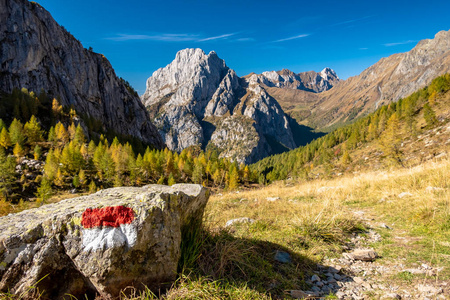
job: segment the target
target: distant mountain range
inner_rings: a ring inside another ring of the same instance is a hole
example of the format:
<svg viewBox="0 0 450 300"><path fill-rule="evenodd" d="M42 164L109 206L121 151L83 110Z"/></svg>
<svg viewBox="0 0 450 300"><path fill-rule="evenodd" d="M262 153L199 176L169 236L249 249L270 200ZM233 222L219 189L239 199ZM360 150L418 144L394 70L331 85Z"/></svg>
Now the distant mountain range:
<svg viewBox="0 0 450 300"><path fill-rule="evenodd" d="M320 135L310 129L327 130L352 121L374 110L381 105L397 100L428 84L434 78L450 71L450 31L440 31L434 39L421 41L411 51L384 58L358 75L341 81L332 69L326 68L319 72L310 71L297 74L288 70L266 72L239 77L214 51L206 55L201 49L186 49L178 52L173 62L155 72L147 81L147 88L141 99L126 81L117 77L108 60L103 56L85 48L68 32L56 23L49 13L37 3L24 0L0 1L0 92L9 93L15 88L26 88L37 93L42 91L60 100L63 105L74 107L77 112L100 121L105 128L123 135L131 135L159 148L167 147L177 151L196 145L217 150L222 157L229 157L239 162L252 163L270 155L292 149L309 142Z"/></svg>

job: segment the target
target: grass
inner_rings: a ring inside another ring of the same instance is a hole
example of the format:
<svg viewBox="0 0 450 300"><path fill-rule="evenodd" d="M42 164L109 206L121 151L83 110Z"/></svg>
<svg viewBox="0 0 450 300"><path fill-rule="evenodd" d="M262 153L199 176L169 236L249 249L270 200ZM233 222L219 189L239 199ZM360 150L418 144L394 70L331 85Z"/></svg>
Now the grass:
<svg viewBox="0 0 450 300"><path fill-rule="evenodd" d="M206 208L203 226L189 236L188 242L183 244L183 257L179 266L179 278L169 290L157 295L148 290L141 292L136 291L123 299L289 299L288 290L309 288L305 281L325 258L339 257L353 232L364 233L369 224L356 212L363 211L366 218L373 219L371 226L382 236L382 240L371 245L383 257L376 262L387 265L400 262L407 268L417 267L424 263L431 266L444 268L435 276L417 275L406 272L400 272L385 279L389 283L399 284L408 289L425 280L450 280L450 188L450 160L428 162L415 168L368 172L355 175L346 175L330 180L317 180L304 182L290 181L278 182L261 189L212 195ZM227 220L244 217L254 219L255 223L243 223L225 227ZM292 263L282 263L275 260L276 251L288 252ZM382 223L387 224L391 230L376 225ZM273 202L266 199L277 197ZM398 197L405 192L410 194Z"/></svg>

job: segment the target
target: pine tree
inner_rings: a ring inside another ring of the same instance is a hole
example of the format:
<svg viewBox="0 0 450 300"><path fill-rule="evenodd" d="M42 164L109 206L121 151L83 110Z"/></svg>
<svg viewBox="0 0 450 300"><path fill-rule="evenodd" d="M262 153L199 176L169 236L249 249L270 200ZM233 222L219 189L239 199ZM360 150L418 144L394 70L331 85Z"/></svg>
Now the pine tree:
<svg viewBox="0 0 450 300"><path fill-rule="evenodd" d="M401 138L399 133L400 129L400 125L399 120L397 113L394 113L389 119L386 125L386 129L381 138L380 141L385 157L392 162L401 164L402 162L401 142Z"/></svg>
<svg viewBox="0 0 450 300"><path fill-rule="evenodd" d="M24 126L24 132L28 142L30 145L34 145L35 143L43 141L43 130L42 130L40 125L37 121L36 117L33 114L30 119Z"/></svg>
<svg viewBox="0 0 450 300"><path fill-rule="evenodd" d="M72 122L69 126L67 130L67 132L69 136L69 140L73 141L75 137L76 129L75 124Z"/></svg>
<svg viewBox="0 0 450 300"><path fill-rule="evenodd" d="M164 175L160 175L162 176L158 179L157 184L164 184L165 180L165 179Z"/></svg>
<svg viewBox="0 0 450 300"><path fill-rule="evenodd" d="M10 193L15 180L15 167L16 165L13 157L7 157L3 148L0 148L0 196L6 199Z"/></svg>
<svg viewBox="0 0 450 300"><path fill-rule="evenodd" d="M168 185L171 186L175 184L176 184L176 182L172 173L170 173L169 176L168 181Z"/></svg>
<svg viewBox="0 0 450 300"><path fill-rule="evenodd" d="M341 163L343 166L347 166L351 161L351 158L348 151L346 150L345 150L341 158Z"/></svg>
<svg viewBox="0 0 450 300"><path fill-rule="evenodd" d="M51 197L53 193L51 185L51 180L44 176L44 178L42 179L40 187L37 189L37 193L36 194L38 203L40 203L42 204Z"/></svg>
<svg viewBox="0 0 450 300"><path fill-rule="evenodd" d="M51 181L53 181L57 174L57 172L59 168L59 160L57 152L57 150L53 150L51 149L48 153L46 158L46 162L44 166L44 175Z"/></svg>
<svg viewBox="0 0 450 300"><path fill-rule="evenodd" d="M204 175L203 167L200 161L198 159L195 163L194 169L192 175L192 180L194 183L201 184L203 180L203 173Z"/></svg>
<svg viewBox="0 0 450 300"><path fill-rule="evenodd" d="M55 128L52 126L49 130L48 135L48 139L47 137L48 142L49 142L54 146L56 144L57 140L56 131L55 133Z"/></svg>
<svg viewBox="0 0 450 300"><path fill-rule="evenodd" d="M425 121L426 121L428 127L432 127L433 125L437 124L438 120L435 114L435 113L431 107L428 103L425 103L423 107L423 112Z"/></svg>
<svg viewBox="0 0 450 300"><path fill-rule="evenodd" d="M74 138L74 142L79 145L86 143L86 137L82 128L80 124L78 124L78 126L76 128Z"/></svg>
<svg viewBox="0 0 450 300"><path fill-rule="evenodd" d="M249 180L250 171L247 165L246 165L243 170L243 180L246 182L250 181Z"/></svg>
<svg viewBox="0 0 450 300"><path fill-rule="evenodd" d="M38 145L36 145L33 151L33 155L35 160L39 160L40 156L41 158L42 152L42 148Z"/></svg>
<svg viewBox="0 0 450 300"><path fill-rule="evenodd" d="M13 150L14 157L15 155L17 159L18 159L24 155L24 150L20 144L18 143L16 143Z"/></svg>
<svg viewBox="0 0 450 300"><path fill-rule="evenodd" d="M220 183L222 176L221 171L217 168L214 172L212 176L215 186L220 185L219 181Z"/></svg>
<svg viewBox="0 0 450 300"><path fill-rule="evenodd" d="M58 168L56 175L53 181L53 182L56 186L63 187L64 185L64 177L60 168Z"/></svg>
<svg viewBox="0 0 450 300"><path fill-rule="evenodd" d="M7 131L5 127L4 126L1 130L0 135L0 146L6 149L7 148L11 146L11 142L8 131Z"/></svg>
<svg viewBox="0 0 450 300"><path fill-rule="evenodd" d="M69 135L66 129L63 124L59 123L57 123L55 127L56 137L57 141L60 145L60 146L64 145L69 142Z"/></svg>
<svg viewBox="0 0 450 300"><path fill-rule="evenodd" d="M62 107L57 99L53 99L52 104L52 108L53 116L58 119L62 113L63 108Z"/></svg>
<svg viewBox="0 0 450 300"><path fill-rule="evenodd" d="M95 193L97 191L97 187L94 181L92 180L89 185L89 192L91 193Z"/></svg>
<svg viewBox="0 0 450 300"><path fill-rule="evenodd" d="M228 174L228 182L227 187L229 190L233 190L238 188L239 184L239 176L236 164L232 163L234 164L231 164Z"/></svg>
<svg viewBox="0 0 450 300"><path fill-rule="evenodd" d="M86 186L87 182L87 178L84 170L82 169L81 169L78 175L79 181L80 182L80 186L82 187Z"/></svg>
<svg viewBox="0 0 450 300"><path fill-rule="evenodd" d="M9 128L9 134L11 142L11 144L16 145L14 144L19 144L22 146L24 143L25 138L23 130L23 126L21 122L19 120L15 119L14 119L11 124Z"/></svg>
<svg viewBox="0 0 450 300"><path fill-rule="evenodd" d="M118 175L120 174L115 174L117 175L114 178L114 187L119 187L123 186L123 181L122 176Z"/></svg>
<svg viewBox="0 0 450 300"><path fill-rule="evenodd" d="M73 178L72 183L75 188L77 188L81 185L79 176L77 175L76 174Z"/></svg>

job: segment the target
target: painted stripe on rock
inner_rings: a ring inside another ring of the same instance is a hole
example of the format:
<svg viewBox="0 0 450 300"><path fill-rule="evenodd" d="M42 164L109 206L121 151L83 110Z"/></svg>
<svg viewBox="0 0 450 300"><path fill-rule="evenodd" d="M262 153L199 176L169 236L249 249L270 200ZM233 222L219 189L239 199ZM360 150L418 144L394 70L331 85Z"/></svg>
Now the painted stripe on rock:
<svg viewBox="0 0 450 300"><path fill-rule="evenodd" d="M131 247L135 245L137 238L137 229L136 224L133 224L134 216L133 209L122 206L117 206L115 207L96 208L94 209L89 208L82 214L82 226L84 227L82 231L82 242L84 251L93 251L101 249L106 249L114 247Z"/></svg>
<svg viewBox="0 0 450 300"><path fill-rule="evenodd" d="M95 209L88 208L83 212L81 224L82 224L84 228L91 228L95 227L104 226L118 227L122 224L130 224L134 219L134 213L132 209L127 207L121 206L115 206L116 207L93 208Z"/></svg>

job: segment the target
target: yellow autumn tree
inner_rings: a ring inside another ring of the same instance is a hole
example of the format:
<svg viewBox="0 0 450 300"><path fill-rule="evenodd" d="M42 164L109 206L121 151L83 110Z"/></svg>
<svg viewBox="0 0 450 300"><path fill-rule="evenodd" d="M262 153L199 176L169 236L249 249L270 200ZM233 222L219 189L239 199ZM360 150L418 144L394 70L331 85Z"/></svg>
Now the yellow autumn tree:
<svg viewBox="0 0 450 300"><path fill-rule="evenodd" d="M18 143L16 143L13 150L14 157L15 155L17 159L18 159L24 155L24 150L20 144Z"/></svg>
<svg viewBox="0 0 450 300"><path fill-rule="evenodd" d="M34 145L35 143L43 141L43 131L35 116L33 114L30 119L26 124L25 122L24 129L25 135L27 138L29 144Z"/></svg>
<svg viewBox="0 0 450 300"><path fill-rule="evenodd" d="M57 117L61 115L63 108L60 104L58 100L54 98L52 102L52 111L54 116Z"/></svg>
<svg viewBox="0 0 450 300"><path fill-rule="evenodd" d="M55 127L56 138L59 144L62 145L68 143L69 139L69 135L64 125L59 122L58 122Z"/></svg>
<svg viewBox="0 0 450 300"><path fill-rule="evenodd" d="M7 132L6 128L2 128L0 135L0 146L4 148L9 148L7 147L11 146L11 142L8 131Z"/></svg>

